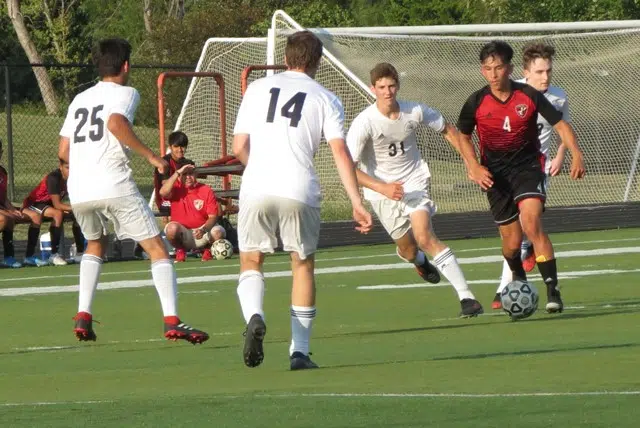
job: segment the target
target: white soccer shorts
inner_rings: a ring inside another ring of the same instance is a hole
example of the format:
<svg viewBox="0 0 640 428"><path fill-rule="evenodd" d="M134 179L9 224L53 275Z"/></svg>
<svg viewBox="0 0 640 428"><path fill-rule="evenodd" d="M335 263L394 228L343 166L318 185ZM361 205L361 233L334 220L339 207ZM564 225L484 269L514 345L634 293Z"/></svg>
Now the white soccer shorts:
<svg viewBox="0 0 640 428"><path fill-rule="evenodd" d="M112 222L118 239L132 239L138 242L158 236L160 232L155 218L145 199L137 192L134 194L126 196L80 203L72 205L74 215L86 239L91 240L98 240L103 234L105 219Z"/></svg>
<svg viewBox="0 0 640 428"><path fill-rule="evenodd" d="M240 251L245 252L259 251L263 253L273 253L277 245L276 231L279 229L284 251L291 252L297 252L300 258L304 260L310 255L316 252L319 238L320 224L320 208L310 206L302 202L292 199L273 196L266 196L260 199L241 199L239 203L238 226L238 238Z"/></svg>
<svg viewBox="0 0 640 428"><path fill-rule="evenodd" d="M199 249L203 248L214 242L213 236L215 231L219 231L224 239L226 236L226 231L221 225L215 225L208 234L203 235L200 239L196 239L193 233L196 229L189 229L176 222L169 222L164 228L164 232L166 236L168 226L172 223L177 223L180 227L179 238L186 250Z"/></svg>
<svg viewBox="0 0 640 428"><path fill-rule="evenodd" d="M430 198L429 193L426 191L417 191L406 193L401 201L395 201L387 198L383 199L370 201L373 210L383 226L392 239L397 240L403 237L411 228L411 221L410 217L413 212L423 210L428 212L430 216L434 215L437 209L435 204Z"/></svg>

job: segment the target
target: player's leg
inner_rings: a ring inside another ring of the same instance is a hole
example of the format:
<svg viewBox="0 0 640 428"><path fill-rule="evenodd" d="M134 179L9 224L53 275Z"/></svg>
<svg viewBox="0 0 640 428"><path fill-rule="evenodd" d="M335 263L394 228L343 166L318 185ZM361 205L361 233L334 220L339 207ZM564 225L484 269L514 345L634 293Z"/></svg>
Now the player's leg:
<svg viewBox="0 0 640 428"><path fill-rule="evenodd" d="M175 262L184 262L186 259L186 251L188 251L196 248L196 243L191 230L187 228L179 223L174 221L170 221L165 225L164 232L168 241L176 250Z"/></svg>
<svg viewBox="0 0 640 428"><path fill-rule="evenodd" d="M76 220L84 236L88 241L80 262L78 305L78 311L75 320L74 334L79 341L96 341L96 335L92 327L92 306L104 258L107 238L104 233L104 222L92 202L73 205L73 209Z"/></svg>
<svg viewBox="0 0 640 428"><path fill-rule="evenodd" d="M203 248L204 249L202 254L201 261L208 261L214 259L211 250L211 245L215 242L226 237L226 232L224 228L220 225L215 224L209 232L209 233L205 235L199 240L197 240L199 248Z"/></svg>
<svg viewBox="0 0 640 428"><path fill-rule="evenodd" d="M80 226L74 215L72 226L72 232L76 249L76 254L74 257L74 262L80 263L85 250L85 238Z"/></svg>
<svg viewBox="0 0 640 428"><path fill-rule="evenodd" d="M463 273L452 250L439 240L435 234L432 227L430 205L428 204L420 203L409 208L413 210L410 215L412 230L418 245L421 249L432 257L436 266L440 271L449 281L456 291L461 305L460 317L473 317L483 313L482 305L477 301L474 295L469 288Z"/></svg>
<svg viewBox="0 0 640 428"><path fill-rule="evenodd" d="M277 246L276 232L278 225L277 200L271 199L250 199L240 200L238 218L238 234L240 254L240 273L238 282L237 293L246 327L243 354L244 363L249 367L255 367L261 364L264 358L263 340L266 334L266 328L263 304L265 286L263 272L264 254L273 252Z"/></svg>
<svg viewBox="0 0 640 428"><path fill-rule="evenodd" d="M291 370L313 369L318 367L310 358L310 342L312 327L316 314L316 294L314 274L315 263L314 255L317 249L320 227L320 208L310 206L297 201L283 199L279 206L279 226L284 250L290 252L292 273L293 277L290 312L292 337L289 352Z"/></svg>
<svg viewBox="0 0 640 428"><path fill-rule="evenodd" d="M42 213L42 217L51 219L49 230L51 239L51 255L49 258L49 263L58 266L66 265L67 263L63 257L59 253L59 247L62 235L62 231L64 215L64 212L51 206L46 206Z"/></svg>
<svg viewBox="0 0 640 428"><path fill-rule="evenodd" d="M24 265L29 266L46 266L48 262L40 259L35 256L35 252L40 234L40 228L42 220L42 210L38 207L34 206L23 209L22 212L23 216L30 221L27 237L27 243L24 261Z"/></svg>
<svg viewBox="0 0 640 428"><path fill-rule="evenodd" d="M177 309L177 283L176 272L160 233L155 217L141 194L137 193L129 196L116 198L103 201L103 211L106 217L113 222L116 234L119 239L132 239L138 242L150 258L152 277L160 301L164 319L164 325L165 337L170 340L182 339L194 344L202 343L210 338L206 332L193 328L180 320Z"/></svg>
<svg viewBox="0 0 640 428"><path fill-rule="evenodd" d="M15 268L19 268L23 265L15 260L15 252L13 240L14 220L12 216L0 209L0 230L2 234L3 252L4 256L1 264L6 267Z"/></svg>
<svg viewBox="0 0 640 428"><path fill-rule="evenodd" d="M523 266L526 272L532 271L536 264L536 257L534 249L533 244L529 238L524 233L524 236L521 247L521 258L523 262ZM543 187L545 195L549 188L550 178L548 174L548 168L546 168L544 178L544 185ZM535 166L537 170L537 165L535 165Z"/></svg>
<svg viewBox="0 0 640 428"><path fill-rule="evenodd" d="M396 245L396 252L399 258L410 263L414 264L419 275L426 281L432 283L437 283L441 280L438 270L431 264L422 250L418 247L411 231L411 222L408 214L403 213L402 208L405 202L386 199L371 201L371 205L374 212L389 235L394 241Z"/></svg>
<svg viewBox="0 0 640 428"><path fill-rule="evenodd" d="M518 208L513 199L511 185L506 178L496 174L494 177L494 186L487 191L487 196L489 203L492 216L499 230L502 246L502 252L504 259L501 280L493 300L492 305L492 309L501 309L501 301L500 294L504 287L514 279L526 279L526 274L523 268L520 254L520 250L522 239L522 231L519 221L519 213Z"/></svg>

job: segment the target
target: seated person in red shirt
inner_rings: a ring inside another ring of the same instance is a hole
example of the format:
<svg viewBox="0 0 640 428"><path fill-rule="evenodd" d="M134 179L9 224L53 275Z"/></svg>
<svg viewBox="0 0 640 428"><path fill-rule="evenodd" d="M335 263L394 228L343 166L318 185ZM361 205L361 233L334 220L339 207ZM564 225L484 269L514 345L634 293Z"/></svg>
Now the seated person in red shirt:
<svg viewBox="0 0 640 428"><path fill-rule="evenodd" d="M51 264L59 266L68 264L58 252L62 231L64 214L72 211L71 205L61 202L67 193L67 180L69 173L69 164L60 160L59 168L46 175L24 200L22 213L31 219L31 224L28 229L27 246L24 264L31 266L40 266ZM51 255L49 260L40 260L34 256L36 246L40 232L40 227L43 217L52 219L49 231L51 236ZM72 228L77 250L77 257L81 257L84 250L84 237L78 224L74 220Z"/></svg>
<svg viewBox="0 0 640 428"><path fill-rule="evenodd" d="M160 190L160 196L171 201L171 221L164 227L165 234L170 243L176 248L176 261L185 261L185 250L205 248L202 258L203 262L211 259L210 244L226 236L226 230L221 226L216 224L219 216L219 206L214 193L208 185L197 182L194 172L195 164L190 160L179 160L177 164L177 169L163 184Z"/></svg>
<svg viewBox="0 0 640 428"><path fill-rule="evenodd" d="M14 207L8 197L7 189L8 181L8 174L4 167L0 166L0 230L2 234L4 257L0 265L12 268L18 268L23 265L15 259L15 253L13 241L13 234L15 221L23 217L22 213ZM2 146L2 140L0 140L0 159L2 156L3 149Z"/></svg>

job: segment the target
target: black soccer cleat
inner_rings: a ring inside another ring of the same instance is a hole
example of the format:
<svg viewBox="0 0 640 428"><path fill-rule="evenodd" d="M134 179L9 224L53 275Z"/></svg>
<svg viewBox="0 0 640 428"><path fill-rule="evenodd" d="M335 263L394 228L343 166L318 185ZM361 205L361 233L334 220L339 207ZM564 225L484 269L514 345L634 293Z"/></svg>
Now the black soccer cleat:
<svg viewBox="0 0 640 428"><path fill-rule="evenodd" d="M304 354L301 352L294 352L290 357L290 368L292 371L310 369L315 369L320 367L312 361L309 356Z"/></svg>
<svg viewBox="0 0 640 428"><path fill-rule="evenodd" d="M479 315L484 313L483 307L477 300L473 299L467 299L469 298L461 300L461 311L459 316L462 318L468 318L475 317Z"/></svg>
<svg viewBox="0 0 640 428"><path fill-rule="evenodd" d="M428 259L425 256L425 262L421 265L416 265L416 269L419 275L426 281L433 284L439 283L441 279L440 275L436 267L430 263Z"/></svg>
<svg viewBox="0 0 640 428"><path fill-rule="evenodd" d="M84 312L78 312L78 314L72 319L75 320L74 333L78 341L96 341L97 337L92 327L92 315L88 313Z"/></svg>
<svg viewBox="0 0 640 428"><path fill-rule="evenodd" d="M178 324L172 324L164 323L164 337L169 340L175 341L180 340L185 340L193 344L201 344L209 339L209 335L205 332L194 328L180 321Z"/></svg>
<svg viewBox="0 0 640 428"><path fill-rule="evenodd" d="M262 317L258 314L254 314L249 321L249 322L244 333L245 339L243 351L243 356L244 362L247 367L256 367L260 365L264 358L263 343L266 332L266 325Z"/></svg>
<svg viewBox="0 0 640 428"><path fill-rule="evenodd" d="M546 312L551 314L552 313L563 313L563 302L561 298L561 294L557 287L551 284L547 284L547 296L548 302L545 307Z"/></svg>

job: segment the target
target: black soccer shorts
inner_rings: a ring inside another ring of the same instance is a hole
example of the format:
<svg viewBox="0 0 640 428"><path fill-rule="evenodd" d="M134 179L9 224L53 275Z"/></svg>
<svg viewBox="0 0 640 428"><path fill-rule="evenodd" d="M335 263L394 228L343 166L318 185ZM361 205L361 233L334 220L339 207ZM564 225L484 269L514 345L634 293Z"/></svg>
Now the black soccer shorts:
<svg viewBox="0 0 640 428"><path fill-rule="evenodd" d="M542 201L544 210L544 205L546 198L546 183L547 177L539 162L536 161L518 168L508 169L498 173L494 173L494 185L487 191L487 195L492 215L496 224L501 225L507 225L519 219L519 212L518 203L527 198L536 198Z"/></svg>

